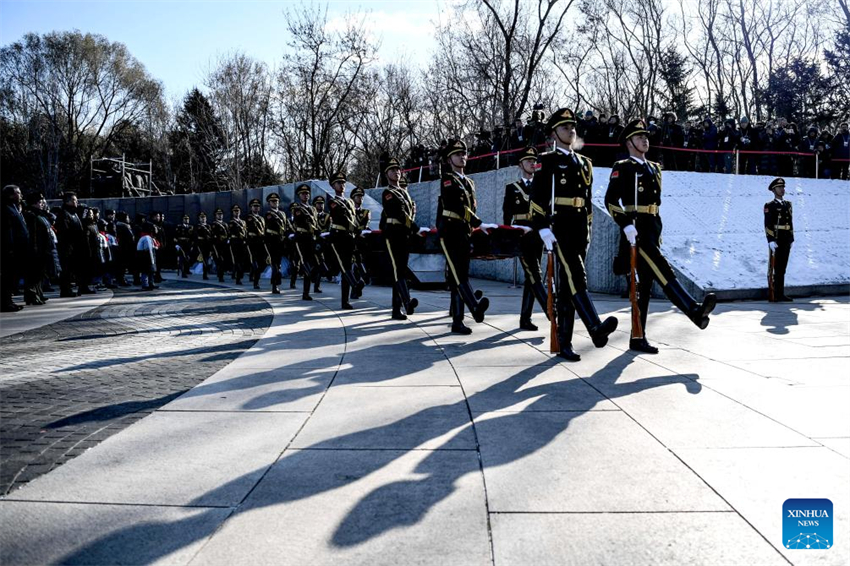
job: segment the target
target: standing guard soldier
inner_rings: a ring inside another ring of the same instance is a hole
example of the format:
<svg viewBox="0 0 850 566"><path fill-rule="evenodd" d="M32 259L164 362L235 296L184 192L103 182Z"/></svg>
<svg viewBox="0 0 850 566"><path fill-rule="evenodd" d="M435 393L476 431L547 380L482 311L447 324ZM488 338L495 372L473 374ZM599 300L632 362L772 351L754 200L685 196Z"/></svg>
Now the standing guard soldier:
<svg viewBox="0 0 850 566"><path fill-rule="evenodd" d="M784 200L786 181L782 178L776 178L769 185L768 189L774 193L775 198L764 205L764 217L765 231L770 252L774 258L772 269L773 289L773 302L792 302L793 300L785 294L785 274L792 244L794 240L793 230L792 207L789 201Z"/></svg>
<svg viewBox="0 0 850 566"><path fill-rule="evenodd" d="M349 293L354 300L360 297L364 285L363 281L355 277L352 267L354 256L355 235L359 233L354 203L344 196L346 178L343 173L338 172L331 176L330 183L336 195L329 199L329 212L331 219L329 240L332 251L341 271L341 309L348 310L353 308L349 301Z"/></svg>
<svg viewBox="0 0 850 566"><path fill-rule="evenodd" d="M315 277L313 293L322 293L320 286L321 282L322 276L328 274L326 247L323 235L329 234L331 219L329 214L325 209L325 196L319 195L313 199L312 203L316 213L317 231L319 235L316 239L316 246L317 260L319 263L319 274Z"/></svg>
<svg viewBox="0 0 850 566"><path fill-rule="evenodd" d="M441 180L441 190L438 202L436 223L441 246L450 272L449 283L451 294L450 312L453 319L452 333L468 335L473 331L464 324L464 304L468 307L475 321L481 323L489 304L489 299L477 297L469 282L469 269L471 250L471 235L473 229L479 227L484 230L497 228L497 224L485 224L476 214L475 183L463 173L467 162L467 146L462 140L449 139L444 150L444 158L449 166L449 170L443 173Z"/></svg>
<svg viewBox="0 0 850 566"><path fill-rule="evenodd" d="M270 207L265 216L265 241L271 261L272 272L271 276L272 294L280 294L279 287L282 283L281 262L285 254L285 246L286 238L290 230L289 223L284 212L279 207L280 199L278 193L270 193L266 199Z"/></svg>
<svg viewBox="0 0 850 566"><path fill-rule="evenodd" d="M182 224L178 225L175 230L175 248L178 264L178 268L183 278L188 277L192 261L192 251L194 236L194 230L190 222L190 218L188 214L184 214L182 218Z"/></svg>
<svg viewBox="0 0 850 566"><path fill-rule="evenodd" d="M201 261L203 270L203 279L207 281L208 277L209 261L211 261L213 236L211 226L207 224L207 218L205 212L200 212L198 216L198 225L196 225L194 233L197 252L199 261Z"/></svg>
<svg viewBox="0 0 850 566"><path fill-rule="evenodd" d="M301 184L295 190L297 200L293 203L292 212L292 223L294 231L294 249L303 275L303 285L302 300L311 301L310 290L311 281L317 280L320 276L319 267L316 255L316 232L318 228L315 209L309 204L310 186L306 184Z"/></svg>
<svg viewBox="0 0 850 566"><path fill-rule="evenodd" d="M297 247L294 242L290 242L288 249L290 284L289 289L295 289L298 275L301 270L302 272L301 259ZM290 205L288 219L290 225L291 231L288 237L291 240L295 240L294 213L300 198L296 192L295 199Z"/></svg>
<svg viewBox="0 0 850 566"><path fill-rule="evenodd" d="M259 282L261 276L268 262L268 251L265 244L265 219L260 215L261 207L261 201L258 199L252 199L249 204L250 208L250 214L246 220L247 236L247 241L251 258L251 277L254 289L260 289Z"/></svg>
<svg viewBox="0 0 850 566"><path fill-rule="evenodd" d="M538 327L532 323L531 317L535 299L536 298L544 312L547 313L547 293L543 284L540 264L543 250L543 243L536 231L532 230L530 206L531 189L537 162L537 150L533 147L528 147L519 153L519 167L522 178L506 186L503 204L503 224L522 228L525 232L520 241L520 261L525 275L520 318L520 329L536 331Z"/></svg>
<svg viewBox="0 0 850 566"><path fill-rule="evenodd" d="M236 285L242 285L242 280L245 270L247 264L250 271L251 259L251 254L247 242L247 226L244 220L241 219L241 208L238 204L234 204L231 209L232 217L228 225L231 257L233 268L233 274Z"/></svg>
<svg viewBox="0 0 850 566"><path fill-rule="evenodd" d="M421 231L415 221L416 205L406 189L400 186L402 176L400 164L396 158L388 158L382 168L388 182L388 187L382 193L383 210L380 221L380 228L384 236L393 271L392 318L396 320L404 320L413 313L418 304L418 299L410 297L407 281L410 239ZM407 315L401 312L402 305Z"/></svg>
<svg viewBox="0 0 850 566"><path fill-rule="evenodd" d="M371 210L362 206L365 195L365 190L359 187L355 187L350 194L351 199L354 203L355 207L355 216L357 223L357 231L355 241L355 259L354 266L357 277L362 279L368 283L369 279L369 275L365 265L364 254L368 252L368 245L364 236L370 233Z"/></svg>
<svg viewBox="0 0 850 566"><path fill-rule="evenodd" d="M635 245L637 250L638 304L644 337L630 339L630 349L651 354L657 353L658 349L646 340L646 321L653 281L657 280L670 301L685 313L691 321L701 329L705 329L709 323L709 316L716 304L716 296L712 293L707 294L702 304L696 302L678 281L675 274L660 249L662 226L660 214L662 173L659 165L645 159L649 147L648 132L644 120L638 119L630 122L621 133L619 142L629 152L629 158L615 163L612 169L605 199L606 206L612 217L623 230L618 255L614 262L614 273L622 275L629 271L630 246Z"/></svg>
<svg viewBox="0 0 850 566"><path fill-rule="evenodd" d="M214 213L215 215L215 220L212 226L213 244L213 253L219 282L224 282L224 276L227 265L227 259L230 255L228 246L229 230L223 219L224 211L220 208L216 208Z"/></svg>
<svg viewBox="0 0 850 566"><path fill-rule="evenodd" d="M557 253L558 265L557 295L558 338L560 347L559 356L570 361L577 361L581 358L572 348L573 327L576 313L585 325L595 346L600 348L607 344L608 336L617 328L617 318L609 317L603 322L599 317L587 290L585 260L591 236L593 171L591 161L571 149L576 139L576 120L572 110L563 108L552 113L545 128L555 141L555 150L541 155L541 168L534 177L530 209L533 225L538 231L546 249Z"/></svg>

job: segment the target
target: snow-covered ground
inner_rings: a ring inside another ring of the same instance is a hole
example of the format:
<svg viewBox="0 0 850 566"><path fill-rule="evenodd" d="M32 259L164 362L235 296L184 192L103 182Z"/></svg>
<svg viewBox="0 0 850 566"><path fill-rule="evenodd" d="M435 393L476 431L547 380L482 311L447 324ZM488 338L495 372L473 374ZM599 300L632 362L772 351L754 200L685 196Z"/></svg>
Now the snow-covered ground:
<svg viewBox="0 0 850 566"><path fill-rule="evenodd" d="M766 189L773 177L665 171L663 175L661 212L664 224L662 249L670 262L703 289L744 289L766 287L768 248L764 230L763 206L774 196ZM850 283L850 182L844 181L786 178L786 199L792 202L795 239L786 276L786 286L806 286ZM610 168L595 168L594 203L603 208Z"/></svg>

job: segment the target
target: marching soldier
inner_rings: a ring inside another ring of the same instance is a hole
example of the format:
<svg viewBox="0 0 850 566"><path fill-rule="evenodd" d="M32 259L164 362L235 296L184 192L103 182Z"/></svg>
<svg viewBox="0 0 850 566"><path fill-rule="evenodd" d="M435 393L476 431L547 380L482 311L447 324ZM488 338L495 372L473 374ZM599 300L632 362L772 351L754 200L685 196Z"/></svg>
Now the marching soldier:
<svg viewBox="0 0 850 566"><path fill-rule="evenodd" d="M211 226L207 224L207 218L205 212L200 212L198 216L198 223L194 229L195 242L199 260L202 264L203 272L203 279L207 281L208 277L209 262L211 259L213 236Z"/></svg>
<svg viewBox="0 0 850 566"><path fill-rule="evenodd" d="M476 199L474 181L464 175L467 159L467 146L462 140L449 139L444 150L444 158L449 166L449 170L443 173L441 180L441 190L438 202L436 223L441 246L450 272L449 282L451 293L451 301L450 312L453 319L452 332L459 334L471 334L472 330L464 324L464 304L468 307L475 321L481 323L489 304L489 298L479 298L473 290L469 282L470 247L472 230L478 227L484 230L497 228L497 224L485 224L476 214Z"/></svg>
<svg viewBox="0 0 850 566"><path fill-rule="evenodd" d="M584 264L591 235L592 209L591 201L593 177L592 163L588 158L576 153L572 147L576 139L576 119L571 109L562 108L551 114L545 128L555 141L555 150L540 156L541 166L533 180L530 210L532 217L532 225L537 229L546 249L555 252L558 260L557 306L558 337L560 348L559 356L570 361L577 361L581 358L572 348L573 327L576 313L585 325L596 347L600 348L607 344L608 336L617 328L617 320L614 316L601 321L588 293Z"/></svg>
<svg viewBox="0 0 850 566"><path fill-rule="evenodd" d="M288 246L288 250L290 281L289 289L295 289L298 275L302 269L300 256L296 245L293 243ZM289 205L289 214L288 218L291 230L288 239L295 240L294 213L298 205L300 198L296 191L295 200Z"/></svg>
<svg viewBox="0 0 850 566"><path fill-rule="evenodd" d="M282 283L281 262L285 254L285 243L287 235L290 230L289 223L284 212L279 207L280 199L278 193L270 193L266 199L270 207L265 216L265 242L271 260L272 272L271 276L272 294L280 294L279 287Z"/></svg>
<svg viewBox="0 0 850 566"><path fill-rule="evenodd" d="M612 169L605 198L606 206L612 217L623 230L618 256L614 263L614 273L623 274L628 272L629 247L635 244L637 251L638 294L638 303L644 337L630 339L630 349L653 354L659 351L645 339L646 320L653 280L657 280L671 302L684 312L694 324L703 330L709 325L709 316L716 304L716 295L709 293L702 304L696 302L678 281L675 274L660 250L662 226L660 214L662 173L659 164L646 160L646 154L649 149L648 129L642 119L630 121L621 133L619 142L629 152L629 158L615 163Z"/></svg>
<svg viewBox="0 0 850 566"><path fill-rule="evenodd" d="M537 150L533 147L528 147L519 153L519 164L521 179L506 186L503 204L503 224L522 228L525 232L520 242L521 255L520 262L525 274L520 319L520 329L538 331L537 326L532 323L531 317L535 299L536 298L545 314L547 310L547 294L543 284L540 262L543 250L543 244L537 232L532 230L530 206L531 189L537 162Z"/></svg>
<svg viewBox="0 0 850 566"><path fill-rule="evenodd" d="M213 253L216 264L216 268L219 282L224 282L224 276L226 269L226 258L230 255L228 246L229 230L223 219L224 211L220 208L216 208L214 212L215 216L215 220L211 227L213 238Z"/></svg>
<svg viewBox="0 0 850 566"><path fill-rule="evenodd" d="M247 239L248 232L246 223L241 218L241 208L238 204L234 204L231 209L232 217L228 225L231 257L234 274L235 284L241 286L246 264L250 271L251 259L251 254L248 248Z"/></svg>
<svg viewBox="0 0 850 566"><path fill-rule="evenodd" d="M789 201L784 200L786 182L783 178L776 178L769 185L768 190L774 193L775 198L764 205L764 217L765 231L770 251L774 258L773 273L773 302L792 302L791 298L786 295L784 286L786 269L794 237L793 232L792 207Z"/></svg>
<svg viewBox="0 0 850 566"><path fill-rule="evenodd" d="M316 256L316 232L318 228L315 209L309 204L310 186L306 184L301 184L295 189L297 199L292 208L292 220L295 243L294 247L303 276L303 285L302 300L311 301L310 290L311 281L317 280L320 276L319 267Z"/></svg>
<svg viewBox="0 0 850 566"><path fill-rule="evenodd" d="M312 203L316 213L317 231L320 235L327 235L330 230L330 225L331 221L330 216L325 210L325 197L318 195L313 199ZM313 293L322 293L320 286L322 277L328 273L325 242L323 237L317 237L316 242L317 260L320 266L319 273L315 279Z"/></svg>
<svg viewBox="0 0 850 566"><path fill-rule="evenodd" d="M355 260L354 267L357 272L357 277L362 279L367 283L369 279L369 275L364 262L364 253L368 251L367 243L364 236L370 233L371 210L362 206L365 195L365 190L359 187L355 187L352 191L350 196L355 206L355 216L357 223L357 232L355 240Z"/></svg>
<svg viewBox="0 0 850 566"><path fill-rule="evenodd" d="M192 249L194 237L194 230L190 222L190 218L188 214L184 214L182 218L182 224L178 225L175 230L175 249L178 262L178 269L181 274L181 277L186 278L188 276L192 261Z"/></svg>
<svg viewBox="0 0 850 566"><path fill-rule="evenodd" d="M247 235L247 239L251 260L251 277L254 289L260 289L259 282L261 276L268 262L268 252L265 245L265 220L260 214L262 205L260 199L252 199L249 204L250 208L250 213L246 221Z"/></svg>
<svg viewBox="0 0 850 566"><path fill-rule="evenodd" d="M399 162L394 158L390 158L382 166L389 184L382 194L383 209L380 221L380 228L384 236L393 271L392 318L396 320L404 320L413 313L418 304L418 299L410 297L406 279L408 267L410 238L421 231L415 221L416 205L406 189L400 186L402 174ZM401 312L402 305L407 315Z"/></svg>
<svg viewBox="0 0 850 566"><path fill-rule="evenodd" d="M346 178L343 173L338 172L331 176L330 183L335 193L329 200L329 204L331 220L329 237L330 245L340 269L342 278L341 285L341 309L348 310L353 308L349 301L349 293L354 300L361 296L364 284L362 280L355 277L352 267L354 256L355 235L359 232L354 203L344 196Z"/></svg>

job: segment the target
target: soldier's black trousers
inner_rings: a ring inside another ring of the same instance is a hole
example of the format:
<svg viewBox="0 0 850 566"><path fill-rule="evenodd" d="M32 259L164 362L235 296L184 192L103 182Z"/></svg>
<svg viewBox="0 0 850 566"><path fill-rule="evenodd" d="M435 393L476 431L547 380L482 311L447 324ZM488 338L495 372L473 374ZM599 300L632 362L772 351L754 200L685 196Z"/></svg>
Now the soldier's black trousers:
<svg viewBox="0 0 850 566"><path fill-rule="evenodd" d="M447 278L450 288L455 288L467 282L469 277L470 253L470 239L468 236L457 235L450 237L440 237L440 244L446 260L449 271L449 277Z"/></svg>
<svg viewBox="0 0 850 566"><path fill-rule="evenodd" d="M276 238L265 241L268 249L271 260L272 273L271 274L271 284L274 286L278 286L282 283L281 262L285 254L284 245Z"/></svg>
<svg viewBox="0 0 850 566"><path fill-rule="evenodd" d="M774 279L774 294L777 299L782 298L785 294L784 286L785 282L785 275L790 254L792 244L779 243L775 252Z"/></svg>
<svg viewBox="0 0 850 566"><path fill-rule="evenodd" d="M349 233L341 232L332 232L329 237L331 250L338 265L342 277L341 284L341 301L343 305L348 304L351 288L357 286L357 281L352 270L354 249L354 235Z"/></svg>
<svg viewBox="0 0 850 566"><path fill-rule="evenodd" d="M662 287L666 288L669 282L676 280L676 276L666 259L661 252L659 248L651 243L645 243L641 242L638 235L637 254L637 269L639 282L638 287L639 296L638 303L643 331L646 332L646 322L653 281L657 280Z"/></svg>
<svg viewBox="0 0 850 566"><path fill-rule="evenodd" d="M251 253L246 242L243 240L231 240L230 245L233 261L233 276L236 281L241 281L246 270L251 271Z"/></svg>
<svg viewBox="0 0 850 566"><path fill-rule="evenodd" d="M251 258L251 278L254 283L258 283L267 263L268 256L264 242L261 240L249 240L248 244Z"/></svg>
<svg viewBox="0 0 850 566"><path fill-rule="evenodd" d="M227 269L227 266L230 260L229 247L224 243L213 243L213 257L215 261L217 274L219 281L224 281L224 275Z"/></svg>

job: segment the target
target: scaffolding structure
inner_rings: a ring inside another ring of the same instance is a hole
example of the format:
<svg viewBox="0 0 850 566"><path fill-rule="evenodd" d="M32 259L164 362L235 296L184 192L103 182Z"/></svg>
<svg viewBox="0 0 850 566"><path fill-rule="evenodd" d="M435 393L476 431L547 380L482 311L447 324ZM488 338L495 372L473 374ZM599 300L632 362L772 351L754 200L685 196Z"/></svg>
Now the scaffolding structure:
<svg viewBox="0 0 850 566"><path fill-rule="evenodd" d="M115 157L90 158L90 180L89 193L94 196L132 197L149 196L160 193L153 181L152 168L152 161L145 163L134 163L126 160L126 154L122 154L121 158ZM112 192L121 194L95 194L95 184L99 187L97 193ZM116 187L121 188L116 192Z"/></svg>

